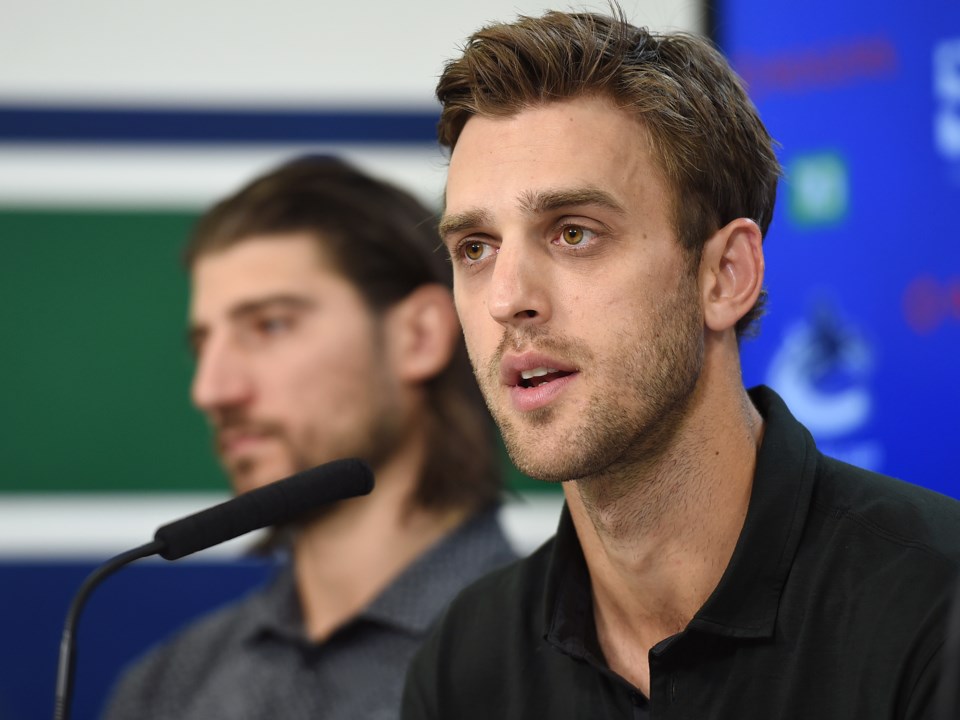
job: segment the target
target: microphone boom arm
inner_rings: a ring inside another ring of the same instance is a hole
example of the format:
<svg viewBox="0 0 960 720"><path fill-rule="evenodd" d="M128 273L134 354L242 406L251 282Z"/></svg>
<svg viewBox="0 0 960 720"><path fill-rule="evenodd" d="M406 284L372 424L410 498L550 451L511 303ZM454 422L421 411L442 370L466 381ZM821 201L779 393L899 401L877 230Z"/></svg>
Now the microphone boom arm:
<svg viewBox="0 0 960 720"><path fill-rule="evenodd" d="M283 524L294 521L308 511L321 505L370 493L374 485L374 476L368 464L360 459L349 458L332 461L248 492L215 506L163 526L157 530L153 541L115 556L93 571L84 581L70 605L61 639L55 699L54 720L68 720L74 671L75 643L74 633L80 613L92 589L102 580L123 566L141 558L157 554L167 560L174 560L264 527Z"/></svg>
<svg viewBox="0 0 960 720"><path fill-rule="evenodd" d="M164 543L158 540L154 540L141 546L117 555L101 565L89 574L74 597L67 614L61 639L56 686L54 720L68 720L75 661L75 650L74 635L79 616L91 591L105 578L122 567L138 559L157 554L164 548Z"/></svg>

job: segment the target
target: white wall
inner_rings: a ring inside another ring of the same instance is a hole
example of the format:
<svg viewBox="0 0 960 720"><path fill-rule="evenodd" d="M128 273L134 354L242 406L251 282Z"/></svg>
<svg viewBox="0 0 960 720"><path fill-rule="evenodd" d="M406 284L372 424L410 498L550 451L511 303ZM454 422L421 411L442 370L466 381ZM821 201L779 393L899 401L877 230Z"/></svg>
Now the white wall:
<svg viewBox="0 0 960 720"><path fill-rule="evenodd" d="M222 106L329 109L346 106L432 110L434 86L445 60L455 56L468 35L488 22L513 20L518 14L538 15L547 8L609 10L605 1L558 6L539 0L529 2L444 0L350 2L187 0L35 0L31 2L0 1L0 115L4 105L101 107L128 106L195 108ZM446 163L436 147L337 145L155 145L134 147L4 142L0 137L0 207L78 206L202 208L291 155L306 152L337 153L368 171L408 187L430 205L440 202ZM623 0L623 8L631 22L662 30L700 31L703 0Z"/></svg>
<svg viewBox="0 0 960 720"><path fill-rule="evenodd" d="M15 100L34 103L63 101L209 104L238 103L308 104L325 103L374 104L431 103L434 84L445 60L456 54L458 45L474 30L492 20L512 20L518 13L536 15L546 8L607 10L606 2L557 4L534 0L519 3L506 0L438 0L343 2L297 0L119 0L0 0L0 103ZM623 7L630 21L655 28L699 31L702 0L623 0Z"/></svg>

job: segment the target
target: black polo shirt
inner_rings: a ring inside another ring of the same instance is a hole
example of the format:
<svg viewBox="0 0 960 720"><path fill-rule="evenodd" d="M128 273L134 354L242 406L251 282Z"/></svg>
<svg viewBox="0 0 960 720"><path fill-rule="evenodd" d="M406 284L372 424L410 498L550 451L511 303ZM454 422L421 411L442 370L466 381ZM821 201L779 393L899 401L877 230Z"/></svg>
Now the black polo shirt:
<svg viewBox="0 0 960 720"><path fill-rule="evenodd" d="M819 454L809 433L794 419L776 393L762 387L751 390L751 398L767 422L746 520L731 560L717 587L683 632L661 641L649 652L651 691L649 700L607 667L596 637L588 572L569 514L564 510L556 536L530 557L479 581L460 595L410 667L404 699L404 720L438 719L601 718L806 720L931 718L946 616L960 558L960 503L923 489L847 465Z"/></svg>

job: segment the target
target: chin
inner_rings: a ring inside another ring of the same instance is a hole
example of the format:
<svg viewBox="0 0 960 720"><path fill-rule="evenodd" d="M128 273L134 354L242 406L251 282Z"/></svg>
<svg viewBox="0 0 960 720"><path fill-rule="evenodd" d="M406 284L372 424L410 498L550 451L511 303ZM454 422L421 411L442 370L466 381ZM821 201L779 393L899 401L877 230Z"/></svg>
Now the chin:
<svg viewBox="0 0 960 720"><path fill-rule="evenodd" d="M507 443L507 453L513 463L523 474L540 481L552 483L564 481L574 477L570 474L571 464L568 459L559 453L553 454L543 454L540 448L523 448Z"/></svg>
<svg viewBox="0 0 960 720"><path fill-rule="evenodd" d="M524 442L511 442L515 438L504 438L508 454L517 468L526 475L544 482L555 483L584 478L603 472L617 462L624 452L624 448L609 437L589 438L587 433L579 433L576 448L570 443L545 443L534 445Z"/></svg>
<svg viewBox="0 0 960 720"><path fill-rule="evenodd" d="M266 465L258 464L247 461L246 463L238 463L228 469L231 484L236 495L266 486L294 473L290 469L277 467L273 468Z"/></svg>

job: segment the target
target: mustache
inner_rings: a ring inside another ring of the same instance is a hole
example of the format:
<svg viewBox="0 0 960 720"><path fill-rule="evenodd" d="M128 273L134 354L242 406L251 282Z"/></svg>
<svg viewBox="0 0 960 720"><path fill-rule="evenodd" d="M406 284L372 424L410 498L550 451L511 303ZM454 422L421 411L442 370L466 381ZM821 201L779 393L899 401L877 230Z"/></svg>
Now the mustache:
<svg viewBox="0 0 960 720"><path fill-rule="evenodd" d="M528 327L520 328L506 327L496 349L488 362L487 371L491 376L499 377L499 369L504 355L509 351L533 350L547 354L556 355L583 368L592 363L594 355L586 343L576 339L553 333L543 327Z"/></svg>
<svg viewBox="0 0 960 720"><path fill-rule="evenodd" d="M222 415L212 420L213 440L215 446L218 450L222 448L226 437L237 434L247 434L259 436L286 436L286 430L281 423L274 421L249 418L244 415L231 413Z"/></svg>

